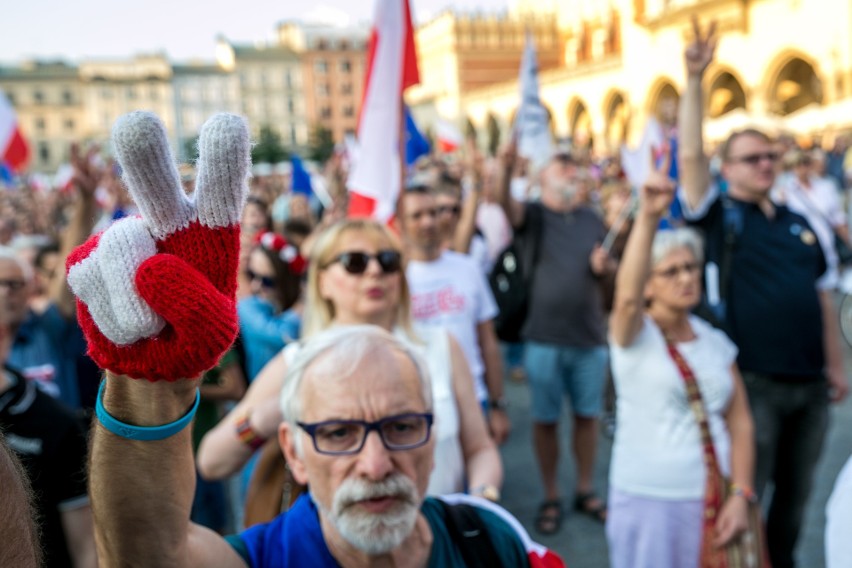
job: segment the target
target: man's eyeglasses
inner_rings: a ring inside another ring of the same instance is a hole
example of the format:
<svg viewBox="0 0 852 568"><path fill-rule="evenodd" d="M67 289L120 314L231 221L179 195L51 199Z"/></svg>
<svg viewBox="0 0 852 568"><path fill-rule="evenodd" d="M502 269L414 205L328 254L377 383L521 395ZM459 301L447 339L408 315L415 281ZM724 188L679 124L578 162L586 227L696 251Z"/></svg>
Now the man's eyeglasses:
<svg viewBox="0 0 852 568"><path fill-rule="evenodd" d="M246 277L251 281L255 281L256 280L260 282L262 287L267 288L274 288L276 285L275 278L273 277L260 275L256 273L249 269L248 268L245 272Z"/></svg>
<svg viewBox="0 0 852 568"><path fill-rule="evenodd" d="M15 292L20 290L24 288L27 282L23 280L13 279L0 279L0 288L7 288L11 292Z"/></svg>
<svg viewBox="0 0 852 568"><path fill-rule="evenodd" d="M779 158L778 154L774 152L767 152L765 153L758 153L746 155L738 157L733 157L729 160L733 162L744 163L753 166L757 165L762 161L767 161L773 163L777 162Z"/></svg>
<svg viewBox="0 0 852 568"><path fill-rule="evenodd" d="M680 276L683 271L689 276L695 275L701 268L696 262L691 262L680 265L673 266L667 269L658 271L654 271L654 274L668 280L673 280Z"/></svg>
<svg viewBox="0 0 852 568"><path fill-rule="evenodd" d="M455 216L460 214L461 208L459 205L444 205L437 207L437 212L439 216L445 214L450 213Z"/></svg>
<svg viewBox="0 0 852 568"><path fill-rule="evenodd" d="M376 431L386 449L390 451L410 450L422 446L428 442L433 422L433 413L408 413L388 417L372 422L357 420L333 420L314 423L297 422L298 426L311 436L315 450L319 453L329 455L351 455L359 453L362 449L370 432Z"/></svg>
<svg viewBox="0 0 852 568"><path fill-rule="evenodd" d="M348 273L356 275L362 274L367 270L370 260L375 258L379 264L383 273L388 274L394 273L399 271L401 267L401 255L397 250L388 249L379 251L374 255L363 252L357 251L344 252L335 257L327 266L339 262Z"/></svg>

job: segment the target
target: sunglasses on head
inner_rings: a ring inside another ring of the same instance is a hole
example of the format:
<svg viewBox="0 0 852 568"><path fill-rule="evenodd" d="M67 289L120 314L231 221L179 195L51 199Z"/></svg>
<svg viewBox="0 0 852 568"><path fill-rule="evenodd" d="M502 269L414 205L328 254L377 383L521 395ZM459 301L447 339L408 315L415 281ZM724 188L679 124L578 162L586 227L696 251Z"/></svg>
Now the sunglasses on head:
<svg viewBox="0 0 852 568"><path fill-rule="evenodd" d="M245 272L246 277L251 281L255 281L256 280L260 282L262 287L267 288L274 288L276 284L274 278L269 276L258 275L248 268Z"/></svg>
<svg viewBox="0 0 852 568"><path fill-rule="evenodd" d="M371 259L376 259L383 273L387 274L394 273L400 270L401 266L401 254L397 251L388 249L379 251L375 255L357 251L353 251L341 253L332 260L329 265L339 262L348 273L353 274L363 274L367 269Z"/></svg>

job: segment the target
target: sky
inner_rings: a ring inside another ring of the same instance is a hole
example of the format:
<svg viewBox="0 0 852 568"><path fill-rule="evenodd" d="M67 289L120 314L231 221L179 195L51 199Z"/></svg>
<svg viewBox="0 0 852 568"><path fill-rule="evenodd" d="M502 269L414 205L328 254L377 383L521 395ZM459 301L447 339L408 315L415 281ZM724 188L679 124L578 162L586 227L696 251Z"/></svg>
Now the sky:
<svg viewBox="0 0 852 568"><path fill-rule="evenodd" d="M129 2L113 0L27 0L17 2L3 10L0 26L0 62L8 64L27 59L61 59L72 61L88 58L100 59L125 57L138 53L164 52L174 61L197 59L213 61L216 35L221 34L231 41L249 43L271 39L277 22L292 19L348 20L353 23L371 21L374 0L224 0L138 0ZM507 9L511 0L410 0L416 21L426 21L450 5L458 9L491 11Z"/></svg>

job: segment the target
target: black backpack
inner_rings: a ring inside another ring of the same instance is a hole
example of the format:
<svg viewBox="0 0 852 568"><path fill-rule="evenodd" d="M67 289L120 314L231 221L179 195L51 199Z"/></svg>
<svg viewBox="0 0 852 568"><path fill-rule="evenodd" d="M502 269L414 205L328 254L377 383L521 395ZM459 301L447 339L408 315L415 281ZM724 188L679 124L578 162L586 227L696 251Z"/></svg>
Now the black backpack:
<svg viewBox="0 0 852 568"><path fill-rule="evenodd" d="M526 205L526 216L524 225L516 231L512 241L499 255L488 278L490 287L500 312L494 320L495 331L500 340L508 342L519 342L521 338L521 330L527 317L529 293L531 287L533 271L538 255L540 242L542 217L541 205L535 203Z"/></svg>
<svg viewBox="0 0 852 568"><path fill-rule="evenodd" d="M447 530L451 538L461 553L467 568L501 568L503 565L489 536L486 527L473 506L463 503L450 504L439 499L438 501L442 507Z"/></svg>

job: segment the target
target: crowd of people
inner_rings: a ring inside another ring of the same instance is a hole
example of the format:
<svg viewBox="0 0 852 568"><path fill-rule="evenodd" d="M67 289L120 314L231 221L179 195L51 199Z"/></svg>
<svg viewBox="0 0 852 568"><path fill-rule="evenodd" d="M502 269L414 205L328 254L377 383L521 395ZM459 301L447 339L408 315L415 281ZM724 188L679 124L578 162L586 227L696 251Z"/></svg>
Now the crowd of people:
<svg viewBox="0 0 852 568"><path fill-rule="evenodd" d="M597 159L581 148L562 148L537 172L519 155L513 139L494 156L483 156L472 140L460 155L423 157L409 172L391 224L346 216L346 157L336 153L318 173L328 191L324 200L293 189L286 174L250 176L248 125L239 116L217 115L204 126L194 169L174 166L163 126L151 113L135 112L121 119L113 133L114 157L106 160L98 149L71 149L72 179L53 191L23 184L0 191L0 429L5 437L0 454L0 525L11 546L0 546L0 566L173 565L248 566L562 566L562 560L538 543L500 506L505 474L499 448L512 433L503 380L526 381L531 394L532 450L542 495L532 526L539 536L561 534L566 506L602 524L612 566L630 568L713 566L748 534L750 509L763 503L766 539L758 541L759 566L791 567L829 423L829 405L848 396L835 298L849 245L844 139L828 152L754 130L735 131L713 154L705 153L702 78L715 53L716 33L695 23L695 36L685 52L686 81L671 145L660 148L641 187L631 188L617 158ZM496 326L501 312L489 279L509 244L524 252L525 318L508 336ZM850 478L848 466L830 502L826 549L830 568L850 565ZM614 442L606 496L593 480L602 417L613 415ZM558 476L564 403L569 406L575 486L566 489Z"/></svg>

